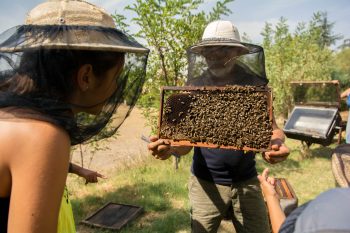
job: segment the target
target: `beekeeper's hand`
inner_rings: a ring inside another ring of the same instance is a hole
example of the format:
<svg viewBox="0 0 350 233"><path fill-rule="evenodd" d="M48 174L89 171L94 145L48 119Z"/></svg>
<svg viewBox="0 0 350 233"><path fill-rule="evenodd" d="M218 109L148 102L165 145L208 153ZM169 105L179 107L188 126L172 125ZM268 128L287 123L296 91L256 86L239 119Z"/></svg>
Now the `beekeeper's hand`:
<svg viewBox="0 0 350 233"><path fill-rule="evenodd" d="M166 140L162 139L158 139L158 137L156 136L152 136L148 139L150 139L150 143L148 145L148 149L151 153L156 159L164 160L168 159L171 155L171 148L170 143Z"/></svg>
<svg viewBox="0 0 350 233"><path fill-rule="evenodd" d="M269 163L273 164L281 162L287 159L288 156L290 152L289 148L284 144L283 140L276 138L278 139L275 139L271 140L271 150L263 153L262 155L263 159Z"/></svg>

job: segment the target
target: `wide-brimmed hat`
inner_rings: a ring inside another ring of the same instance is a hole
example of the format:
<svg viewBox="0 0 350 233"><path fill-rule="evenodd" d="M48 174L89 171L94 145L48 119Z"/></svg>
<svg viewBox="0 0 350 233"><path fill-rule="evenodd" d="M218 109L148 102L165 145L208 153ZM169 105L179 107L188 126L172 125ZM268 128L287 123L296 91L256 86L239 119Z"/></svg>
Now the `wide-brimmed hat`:
<svg viewBox="0 0 350 233"><path fill-rule="evenodd" d="M341 187L350 187L350 144L343 144L336 147L332 155L332 171L336 181L339 185Z"/></svg>
<svg viewBox="0 0 350 233"><path fill-rule="evenodd" d="M236 26L230 21L219 20L209 23L205 29L202 38L200 42L190 47L190 51L197 53L202 53L203 49L209 46L226 46L240 48L242 52L241 55L249 53L249 49L241 43L241 40L239 32Z"/></svg>
<svg viewBox="0 0 350 233"><path fill-rule="evenodd" d="M101 50L142 53L149 51L134 40L117 29L113 19L106 11L94 5L82 0L50 0L37 6L28 13L25 24L17 29L19 33L25 33L23 44L14 45L7 45L6 43L1 45L0 51L12 52L41 47L46 48L90 50Z"/></svg>

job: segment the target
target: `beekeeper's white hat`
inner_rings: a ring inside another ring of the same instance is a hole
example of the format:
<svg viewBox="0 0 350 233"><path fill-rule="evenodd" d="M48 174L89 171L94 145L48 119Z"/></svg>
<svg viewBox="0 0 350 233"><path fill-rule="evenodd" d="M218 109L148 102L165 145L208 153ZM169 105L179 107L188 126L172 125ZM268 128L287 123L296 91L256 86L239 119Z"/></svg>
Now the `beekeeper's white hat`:
<svg viewBox="0 0 350 233"><path fill-rule="evenodd" d="M237 47L241 48L243 55L249 52L248 48L242 44L239 32L236 26L232 22L223 20L218 20L208 24L204 31L201 42L200 42L189 49L193 52L200 53L205 47L212 46L228 46Z"/></svg>

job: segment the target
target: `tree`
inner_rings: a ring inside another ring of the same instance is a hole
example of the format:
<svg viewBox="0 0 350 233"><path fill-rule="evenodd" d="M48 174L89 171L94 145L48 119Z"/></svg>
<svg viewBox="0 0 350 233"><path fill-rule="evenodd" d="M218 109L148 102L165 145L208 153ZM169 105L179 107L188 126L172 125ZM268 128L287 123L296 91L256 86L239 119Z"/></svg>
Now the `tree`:
<svg viewBox="0 0 350 233"><path fill-rule="evenodd" d="M333 22L329 22L327 15L327 12L318 12L313 15L313 20L321 32L321 35L319 39L319 43L320 47L328 47L335 44L337 40L339 40L343 38L343 36L339 34L333 34L333 30L335 23Z"/></svg>
<svg viewBox="0 0 350 233"><path fill-rule="evenodd" d="M292 99L292 92L289 84L290 81L305 80L331 80L331 75L334 69L333 64L333 56L332 52L326 45L324 30L320 26L320 21L317 12L309 23L299 23L294 33L290 32L286 19L282 17L274 28L271 24L266 23L262 32L263 40L263 46L265 50L266 58L266 69L269 80L274 92L275 99L274 102L274 107L277 114L286 117L293 104ZM329 39L327 43L332 43ZM324 44L319 42L324 40Z"/></svg>
<svg viewBox="0 0 350 233"><path fill-rule="evenodd" d="M217 1L215 7L208 12L200 9L204 2L203 0L137 0L134 4L127 6L126 9L136 13L137 16L132 19L141 29L134 35L147 41L147 46L151 49L147 69L147 77L142 96L139 102L146 109L145 113L150 122L151 126L156 126L156 120L155 113L158 109L159 103L160 86L170 85L179 86L184 85L187 73L187 62L186 49L200 40L203 30L208 23L232 12L227 8L227 4L234 0L225 0ZM114 19L121 24L126 19L116 14Z"/></svg>
<svg viewBox="0 0 350 233"><path fill-rule="evenodd" d="M335 55L335 70L333 74L333 79L335 79L339 80L343 87L345 89L349 87L350 87L350 48L344 48Z"/></svg>

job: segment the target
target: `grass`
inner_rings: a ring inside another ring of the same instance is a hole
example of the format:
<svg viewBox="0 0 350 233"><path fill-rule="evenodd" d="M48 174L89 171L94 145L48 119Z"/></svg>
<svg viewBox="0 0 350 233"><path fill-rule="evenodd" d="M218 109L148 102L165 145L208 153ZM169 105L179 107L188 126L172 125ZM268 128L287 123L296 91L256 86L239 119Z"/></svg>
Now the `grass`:
<svg viewBox="0 0 350 233"><path fill-rule="evenodd" d="M76 222L78 222L90 214L109 201L119 203L141 206L144 208L144 214L134 222L134 224L125 228L120 232L181 232L186 230L190 224L189 217L189 211L187 189L187 181L189 176L190 156L181 160L179 169L175 171L171 160L167 161L159 161L150 157L137 166L125 168L117 171L107 180L105 180L96 185L92 184L85 186L82 180L76 177L70 177L68 181ZM105 232L98 229L89 229L80 225L78 228L79 232Z"/></svg>
<svg viewBox="0 0 350 233"><path fill-rule="evenodd" d="M68 187L70 191L77 228L80 233L85 233L111 232L82 226L79 222L86 217L108 202L113 202L141 206L144 208L144 213L129 226L123 228L120 232L124 233L145 232L159 233L178 232L190 232L190 223L187 184L190 173L191 156L182 157L178 170L174 169L173 161L159 161L147 156L139 164L122 168L109 175L109 179L103 180L97 184L84 185L83 179L71 175L68 180ZM269 167L272 175L276 177L286 177L293 187L299 199L299 203L301 204L312 199L320 193L336 186L332 174L330 160L331 153L335 145L328 147L324 147L317 145L312 145L310 149L310 156L303 159L300 153L301 145L299 141L291 140L287 140L287 144L291 149L291 153L287 161L274 165L269 165L262 160L260 155L257 155L257 167L259 174L265 167Z"/></svg>
<svg viewBox="0 0 350 233"><path fill-rule="evenodd" d="M336 145L332 144L330 147L325 147L318 145L311 145L310 150L310 155L305 159L300 152L302 148L300 142L295 140L287 140L287 144L291 150L291 152L287 160L281 163L273 165L263 162L260 156L257 159L257 169L260 174L266 166L270 169L272 176L286 178L291 184L299 200L300 205L312 199L322 192L335 187L335 181L332 174L331 165L331 158L332 150Z"/></svg>

